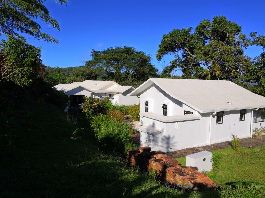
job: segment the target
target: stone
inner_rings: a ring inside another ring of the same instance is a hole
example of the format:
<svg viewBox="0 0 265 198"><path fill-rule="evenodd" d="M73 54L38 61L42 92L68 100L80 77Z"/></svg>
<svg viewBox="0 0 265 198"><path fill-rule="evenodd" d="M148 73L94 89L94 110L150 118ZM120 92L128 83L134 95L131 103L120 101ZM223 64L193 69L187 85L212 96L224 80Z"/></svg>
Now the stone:
<svg viewBox="0 0 265 198"><path fill-rule="evenodd" d="M197 167L199 172L207 172L212 170L212 153L208 151L202 151L197 153L191 154L186 156L186 166Z"/></svg>
<svg viewBox="0 0 265 198"><path fill-rule="evenodd" d="M137 150L129 151L127 157L129 166L138 167L141 171L145 171L154 172L159 180L170 185L185 189L213 188L217 185L208 177L204 173L200 173L196 167L190 167L182 166L173 158L165 153L161 152L157 152L151 151L151 147L142 147Z"/></svg>

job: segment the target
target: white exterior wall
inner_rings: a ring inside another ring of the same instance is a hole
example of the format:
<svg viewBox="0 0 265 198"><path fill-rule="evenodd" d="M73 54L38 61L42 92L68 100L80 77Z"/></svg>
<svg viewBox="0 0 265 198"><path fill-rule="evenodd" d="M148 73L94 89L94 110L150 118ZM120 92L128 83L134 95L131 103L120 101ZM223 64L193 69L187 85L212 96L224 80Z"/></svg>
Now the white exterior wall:
<svg viewBox="0 0 265 198"><path fill-rule="evenodd" d="M140 95L140 115L144 112L145 106L145 101L148 101L149 105L149 111L158 115L162 115L163 114L162 107L163 104L166 104L168 109L168 116L183 115L184 115L184 110L191 111L194 113L192 114L198 115L198 112L177 100L171 98L164 93L161 92L157 86L153 86Z"/></svg>
<svg viewBox="0 0 265 198"><path fill-rule="evenodd" d="M216 143L233 140L232 139L232 135L236 135L239 138L244 138L251 137L251 111L247 110L244 121L240 121L240 111L238 110L239 111L234 111L224 112L223 121L223 123L221 124L216 123L216 116L211 116L211 144Z"/></svg>
<svg viewBox="0 0 265 198"><path fill-rule="evenodd" d="M203 117L199 120L187 121L169 123L165 123L148 118L144 117L142 119L143 125L147 129L141 132L141 142L142 146L151 146L152 150L160 150L166 152L187 148L199 146L203 146L209 144L210 137L209 134L209 121L210 121L209 117Z"/></svg>
<svg viewBox="0 0 265 198"><path fill-rule="evenodd" d="M265 121L261 122L253 122L253 130L258 129L265 128Z"/></svg>
<svg viewBox="0 0 265 198"><path fill-rule="evenodd" d="M139 98L136 96L126 96L119 94L116 95L114 95L112 100L111 98L111 100L112 104L115 105L127 105L125 106L134 105L138 105L139 103Z"/></svg>
<svg viewBox="0 0 265 198"><path fill-rule="evenodd" d="M141 144L144 146L151 146L153 150L161 150L165 152L206 145L232 140L232 135L235 135L239 138L244 138L251 137L251 131L255 130L255 128L260 128L265 127L265 122L261 122L253 123L252 114L252 110L247 110L246 112L244 121L240 121L240 112L239 110L224 112L223 123L221 124L216 123L216 114L214 117L212 113L204 114L200 114L190 107L172 98L165 93L158 87L154 85L140 95L140 119L144 129L141 133ZM162 106L163 104L167 104L168 108L168 116L184 115L184 110L192 111L194 115L200 115L202 119L198 120L185 121L170 123L166 123L142 116L145 109L145 101L149 102L148 112L159 115L163 115Z"/></svg>

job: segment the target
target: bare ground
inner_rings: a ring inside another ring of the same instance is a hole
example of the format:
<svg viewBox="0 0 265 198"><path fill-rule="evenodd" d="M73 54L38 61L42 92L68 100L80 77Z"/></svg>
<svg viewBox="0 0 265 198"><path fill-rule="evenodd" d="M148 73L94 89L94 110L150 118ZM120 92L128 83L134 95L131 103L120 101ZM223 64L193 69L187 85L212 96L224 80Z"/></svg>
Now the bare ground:
<svg viewBox="0 0 265 198"><path fill-rule="evenodd" d="M228 147L232 146L231 145L231 141L226 141L228 142L224 142L210 145L200 147L196 147L192 148L184 149L168 153L174 158L183 157L190 154L206 150L209 151L211 151L220 149ZM250 148L260 146L265 145L265 136L255 136L257 137L240 139L240 145L244 147Z"/></svg>

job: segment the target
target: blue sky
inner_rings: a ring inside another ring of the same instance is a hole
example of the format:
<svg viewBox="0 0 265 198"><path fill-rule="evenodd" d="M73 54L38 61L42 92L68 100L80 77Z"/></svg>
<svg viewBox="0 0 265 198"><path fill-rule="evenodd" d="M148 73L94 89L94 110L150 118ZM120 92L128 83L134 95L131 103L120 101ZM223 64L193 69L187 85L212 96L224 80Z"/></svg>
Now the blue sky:
<svg viewBox="0 0 265 198"><path fill-rule="evenodd" d="M163 35L175 28L195 27L202 19L211 19L215 16L225 16L230 20L235 22L241 25L244 33L248 33L255 31L261 34L265 34L265 14L264 9L265 5L265 1L261 0L244 1L236 0L203 0L197 1L193 0L184 0L180 1L176 0L69 0L68 4L61 6L54 0L47 0L46 4L52 16L57 19L61 27L61 31L57 31L46 25L43 25L43 31L50 33L59 40L59 44L47 43L43 41L39 41L29 37L28 41L36 46L40 47L42 51L42 59L44 64L55 67L60 65L61 67L84 65L85 61L90 59L90 53L92 49L101 50L111 47L120 46L130 46L135 48L144 52L152 57L152 62L160 71L170 59L166 58L159 62L155 57L158 47ZM260 49L253 47L245 52L252 57L259 53Z"/></svg>

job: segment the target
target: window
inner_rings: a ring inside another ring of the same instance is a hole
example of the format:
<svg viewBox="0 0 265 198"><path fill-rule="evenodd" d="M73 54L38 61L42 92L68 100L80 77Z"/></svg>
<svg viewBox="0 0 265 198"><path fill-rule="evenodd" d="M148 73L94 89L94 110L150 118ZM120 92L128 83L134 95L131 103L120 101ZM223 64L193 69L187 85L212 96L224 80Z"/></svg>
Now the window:
<svg viewBox="0 0 265 198"><path fill-rule="evenodd" d="M256 123L260 122L264 122L265 118L265 110L264 109L260 109L258 110L254 110L253 113L253 122Z"/></svg>
<svg viewBox="0 0 265 198"><path fill-rule="evenodd" d="M224 113L222 110L221 112L217 112L216 123L218 124L222 124L223 122L223 117Z"/></svg>
<svg viewBox="0 0 265 198"><path fill-rule="evenodd" d="M191 114L193 114L193 112L184 110L184 115Z"/></svg>
<svg viewBox="0 0 265 198"><path fill-rule="evenodd" d="M240 121L245 121L245 117L246 111L244 108L244 110L240 110Z"/></svg>
<svg viewBox="0 0 265 198"><path fill-rule="evenodd" d="M148 112L149 108L148 109L149 106L148 101L145 101L145 112Z"/></svg>
<svg viewBox="0 0 265 198"><path fill-rule="evenodd" d="M167 106L168 105L164 104L162 106L163 111L163 115L166 116L167 116Z"/></svg>

